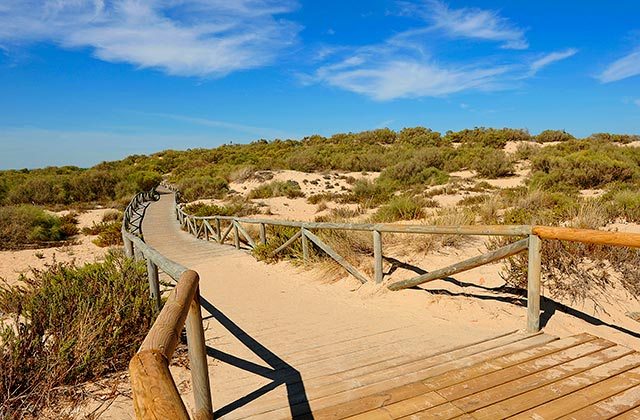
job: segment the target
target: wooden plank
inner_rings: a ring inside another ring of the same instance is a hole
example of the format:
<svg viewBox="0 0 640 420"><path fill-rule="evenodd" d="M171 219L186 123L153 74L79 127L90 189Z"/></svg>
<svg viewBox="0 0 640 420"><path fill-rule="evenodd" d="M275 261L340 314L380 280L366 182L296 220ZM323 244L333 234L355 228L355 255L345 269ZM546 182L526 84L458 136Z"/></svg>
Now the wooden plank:
<svg viewBox="0 0 640 420"><path fill-rule="evenodd" d="M158 269L157 265L153 262L151 258L147 258L147 272L149 284L150 295L155 307L155 311L160 311L161 305L161 299L159 286Z"/></svg>
<svg viewBox="0 0 640 420"><path fill-rule="evenodd" d="M388 391L395 388L441 374L456 368L467 366L499 356L549 342L556 338L542 334L532 336L524 336L504 337L498 340L494 340L445 353L403 366L401 372L396 369L383 370L361 377L338 381L329 386L314 390L314 395L318 397L313 399L314 413L315 418L336 418L335 413L340 411L344 403L347 403L355 399L368 405L364 408L357 412L365 411L371 407L367 403L372 399L376 402L387 398ZM295 415L304 415L304 405L293 405L291 409ZM273 410L280 407L259 407L261 411ZM281 411L271 411L270 414L277 418ZM345 404L348 410L354 410L349 404ZM320 410L328 407L332 407L327 410Z"/></svg>
<svg viewBox="0 0 640 420"><path fill-rule="evenodd" d="M357 269L348 262L341 256L314 234L310 232L306 232L306 236L317 246L321 249L332 258L339 264L348 272L352 275L362 283L364 284L368 282L367 278L362 275Z"/></svg>
<svg viewBox="0 0 640 420"><path fill-rule="evenodd" d="M284 243L282 245L272 252L273 257L274 256L288 247L296 240L301 236L301 231L298 231L290 238Z"/></svg>
<svg viewBox="0 0 640 420"><path fill-rule="evenodd" d="M561 417L561 420L571 420L608 419L623 413L640 405L640 384L636 386L577 411L565 416Z"/></svg>
<svg viewBox="0 0 640 420"><path fill-rule="evenodd" d="M439 389L438 392L450 401L458 399L519 378L560 364L615 345L611 342L603 339L596 339L558 352L525 362L478 377L444 388Z"/></svg>
<svg viewBox="0 0 640 420"><path fill-rule="evenodd" d="M417 396L421 393L433 391L473 378L477 378L523 362L535 359L548 354L552 354L585 342L591 341L596 338L587 334L580 335L554 341L542 346L538 346L499 357L490 357L480 363L457 369L453 369L414 384L410 384L400 389L391 390L385 394L389 397L384 401L384 406L394 406L393 411L404 416L412 413L413 402L410 397Z"/></svg>
<svg viewBox="0 0 640 420"><path fill-rule="evenodd" d="M443 278L487 264L491 263L495 261L515 255L527 249L529 241L528 239L524 239L498 249L463 261L441 269L436 270L408 279L393 283L388 286L389 289L395 291L412 287L431 281Z"/></svg>
<svg viewBox="0 0 640 420"><path fill-rule="evenodd" d="M267 241L266 236L266 226L264 223L260 223L259 227L260 229L260 240L263 245L266 245Z"/></svg>
<svg viewBox="0 0 640 420"><path fill-rule="evenodd" d="M240 249L240 245L239 228L239 224L238 222L234 220L232 223L234 234L234 245L236 249Z"/></svg>
<svg viewBox="0 0 640 420"><path fill-rule="evenodd" d="M230 233L233 228L233 223L231 223L225 231L220 240L219 243L223 244L227 237Z"/></svg>
<svg viewBox="0 0 640 420"><path fill-rule="evenodd" d="M419 412L420 411L447 403L447 400L435 392L429 392L407 400L407 404L411 404L411 413ZM403 411L398 411L395 406L391 405L392 406L384 406L372 411L349 417L350 420L392 420L404 416ZM458 410L461 414L463 413L459 410Z"/></svg>
<svg viewBox="0 0 640 420"><path fill-rule="evenodd" d="M572 413L591 404L591 402L605 399L640 384L640 368L635 368L631 370L589 386L580 390L529 410L512 417L514 419L555 419L564 415Z"/></svg>
<svg viewBox="0 0 640 420"><path fill-rule="evenodd" d="M636 420L640 418L640 408L635 408L626 412L614 417L614 420Z"/></svg>
<svg viewBox="0 0 640 420"><path fill-rule="evenodd" d="M571 376L580 373L609 361L618 359L633 352L629 349L621 346L615 346L604 350L581 357L542 371L529 375L463 398L455 401L455 405L466 412L470 412L519 394Z"/></svg>
<svg viewBox="0 0 640 420"><path fill-rule="evenodd" d="M497 418L505 418L519 413L581 389L634 368L640 366L640 354L633 353L618 359L607 362L583 372L515 396L482 409L473 412L474 417L481 420L491 420Z"/></svg>
<svg viewBox="0 0 640 420"><path fill-rule="evenodd" d="M465 415L464 411L463 411L451 403L446 403L430 409L422 410L422 411L413 413L405 417L401 417L401 419L410 419L414 420L419 419L432 419L436 418L441 420L457 418Z"/></svg>

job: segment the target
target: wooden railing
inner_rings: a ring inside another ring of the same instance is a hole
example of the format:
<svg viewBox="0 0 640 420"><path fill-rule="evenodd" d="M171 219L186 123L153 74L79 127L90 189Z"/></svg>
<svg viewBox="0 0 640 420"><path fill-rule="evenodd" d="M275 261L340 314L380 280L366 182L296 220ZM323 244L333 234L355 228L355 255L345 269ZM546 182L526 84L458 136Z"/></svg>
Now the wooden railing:
<svg viewBox="0 0 640 420"><path fill-rule="evenodd" d="M490 225L444 226L355 223L327 223L291 221L223 216L200 217L187 214L180 203L176 200L176 216L183 228L196 237L224 244L232 235L234 246L239 249L242 243L251 248L256 247L256 242L241 224L259 225L260 243L267 244L266 226L284 226L300 229L284 243L273 251L274 255L282 251L299 239L302 243L302 253L305 260L309 258L309 241L332 258L348 272L363 283L369 282L367 278L333 249L312 232L312 230L334 230L371 232L373 244L374 282L383 283L383 260L382 233L503 236L522 238L506 246L434 271L387 285L390 290L401 290L446 277L506 258L528 250L527 309L527 332L537 332L540 328L541 252L541 239L550 239L597 244L640 248L640 234L556 227L521 225Z"/></svg>
<svg viewBox="0 0 640 420"><path fill-rule="evenodd" d="M138 351L131 360L129 366L135 411L138 418L157 418L188 419L189 415L169 370L169 364L180 337L182 330L186 326L187 342L195 405L194 419L213 419L213 411L207 363L207 358L201 312L198 273L166 258L143 241L141 227L145 209L149 200L158 200L158 194L153 191L136 195L124 212L122 232L126 256L146 259L150 286L150 293L159 310L161 303L158 270L161 270L177 282L169 294L155 321Z"/></svg>

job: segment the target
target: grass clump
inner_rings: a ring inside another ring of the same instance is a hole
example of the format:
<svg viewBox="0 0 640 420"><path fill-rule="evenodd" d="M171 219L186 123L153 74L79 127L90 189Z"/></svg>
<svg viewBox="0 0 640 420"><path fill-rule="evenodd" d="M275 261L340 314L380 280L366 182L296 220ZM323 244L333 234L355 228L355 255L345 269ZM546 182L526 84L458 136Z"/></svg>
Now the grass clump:
<svg viewBox="0 0 640 420"><path fill-rule="evenodd" d="M70 213L61 217L48 213L36 206L27 205L0 207L0 240L0 249L16 249L33 246L40 246L55 245L70 238L78 233L76 214Z"/></svg>
<svg viewBox="0 0 640 420"><path fill-rule="evenodd" d="M395 183L379 179L374 182L365 179L356 181L350 194L347 194L342 201L361 204L364 208L372 208L377 206L386 202L391 198L396 189Z"/></svg>
<svg viewBox="0 0 640 420"><path fill-rule="evenodd" d="M5 318L0 327L0 414L5 418L21 418L28 415L37 417L41 409L56 399L56 392L65 386L74 386L108 373L126 369L129 360L137 349L152 323L154 311L149 294L144 264L124 258L121 252L111 251L103 262L77 267L70 264L55 264L44 270L35 270L27 276L22 276L20 286L0 285L0 312Z"/></svg>
<svg viewBox="0 0 640 420"><path fill-rule="evenodd" d="M373 222L380 222L389 223L404 220L414 220L423 218L425 216L424 207L434 207L438 205L434 200L428 199L426 200L419 197L414 197L406 195L394 196L388 203L382 206L373 214L372 219Z"/></svg>
<svg viewBox="0 0 640 420"><path fill-rule="evenodd" d="M301 190L300 185L295 181L287 180L289 181L273 181L262 185L254 189L249 193L248 198L253 199L263 199L267 198L285 196L292 199L293 198L304 197L304 194Z"/></svg>

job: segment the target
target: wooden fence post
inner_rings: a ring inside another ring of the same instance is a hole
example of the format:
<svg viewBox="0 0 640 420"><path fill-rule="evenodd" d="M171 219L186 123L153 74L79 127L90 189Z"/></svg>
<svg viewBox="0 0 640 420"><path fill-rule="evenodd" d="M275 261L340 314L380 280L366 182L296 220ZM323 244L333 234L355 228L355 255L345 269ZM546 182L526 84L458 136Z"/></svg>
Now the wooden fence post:
<svg viewBox="0 0 640 420"><path fill-rule="evenodd" d="M125 256L129 258L133 258L133 242L124 235L123 236L124 248Z"/></svg>
<svg viewBox="0 0 640 420"><path fill-rule="evenodd" d="M303 226L303 228L301 228L301 237L303 256L303 262L307 262L309 258L309 253L308 240L306 234L306 230Z"/></svg>
<svg viewBox="0 0 640 420"><path fill-rule="evenodd" d="M380 232L376 230L373 230L373 236L374 258L374 279L377 284L382 283L383 279L383 271L382 248L382 237Z"/></svg>
<svg viewBox="0 0 640 420"><path fill-rule="evenodd" d="M234 220L231 222L233 223L234 239L235 248L238 249L240 249L240 241L238 225L236 221Z"/></svg>
<svg viewBox="0 0 640 420"><path fill-rule="evenodd" d="M147 267L148 277L150 289L150 294L155 306L156 311L159 311L161 306L161 302L159 286L158 268L156 264L150 259L152 258L147 258Z"/></svg>
<svg viewBox="0 0 640 420"><path fill-rule="evenodd" d="M219 218L217 218L215 219L216 223L216 228L217 242L220 243L221 241L221 237L222 233L221 232L221 223Z"/></svg>
<svg viewBox="0 0 640 420"><path fill-rule="evenodd" d="M527 332L531 333L538 332L540 328L540 299L541 277L541 239L536 235L533 234L529 236L528 265L528 276L527 299Z"/></svg>
<svg viewBox="0 0 640 420"><path fill-rule="evenodd" d="M187 333L188 347L188 351L192 376L192 383L195 406L195 419L213 419L213 409L208 371L207 356L203 325L199 300L200 294L198 288L190 305L185 325Z"/></svg>
<svg viewBox="0 0 640 420"><path fill-rule="evenodd" d="M266 245L266 227L264 223L260 223L260 242L264 245Z"/></svg>

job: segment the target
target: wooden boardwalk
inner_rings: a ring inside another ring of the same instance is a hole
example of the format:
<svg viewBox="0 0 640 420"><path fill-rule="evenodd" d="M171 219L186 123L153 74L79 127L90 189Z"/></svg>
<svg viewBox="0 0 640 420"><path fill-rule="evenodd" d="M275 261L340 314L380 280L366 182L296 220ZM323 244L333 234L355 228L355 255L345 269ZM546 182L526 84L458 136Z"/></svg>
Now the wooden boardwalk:
<svg viewBox="0 0 640 420"><path fill-rule="evenodd" d="M173 216L173 195L163 195L159 202L149 205L143 227L146 241L164 255L199 272L213 396L217 418L363 418L382 419L405 418L458 418L481 419L514 418L546 419L555 418L640 418L640 353L586 333L559 339L542 333L531 335L514 332L521 320L487 330L472 328L457 321L429 318L428 310L420 318L404 315L401 309L371 307L335 294L320 294L316 287L283 277L283 271L254 261L246 252L196 239L181 231ZM446 332L434 336L433 329Z"/></svg>

